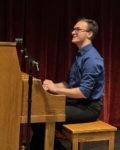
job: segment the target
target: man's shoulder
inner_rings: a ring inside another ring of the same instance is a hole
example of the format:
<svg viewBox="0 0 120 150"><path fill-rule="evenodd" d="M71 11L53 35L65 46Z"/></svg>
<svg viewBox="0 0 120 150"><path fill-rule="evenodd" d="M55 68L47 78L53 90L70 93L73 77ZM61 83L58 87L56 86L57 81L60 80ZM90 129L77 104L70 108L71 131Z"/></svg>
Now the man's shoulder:
<svg viewBox="0 0 120 150"><path fill-rule="evenodd" d="M97 49L93 46L89 49L89 52L88 50L85 56L86 57L94 59L97 59L95 58L103 60L103 58Z"/></svg>

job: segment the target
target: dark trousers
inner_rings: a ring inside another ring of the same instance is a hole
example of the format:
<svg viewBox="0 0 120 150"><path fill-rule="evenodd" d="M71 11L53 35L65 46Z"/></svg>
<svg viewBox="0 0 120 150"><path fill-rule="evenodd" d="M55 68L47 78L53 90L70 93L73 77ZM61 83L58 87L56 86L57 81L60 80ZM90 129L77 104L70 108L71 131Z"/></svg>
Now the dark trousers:
<svg viewBox="0 0 120 150"><path fill-rule="evenodd" d="M74 103L74 100L73 102L68 100L66 104L65 112L66 116L66 120L65 122L56 123L56 129L58 130L62 130L62 126L63 124L73 123L90 122L97 120L98 116L99 117L101 110L101 103L97 101L93 102L85 100L82 100L79 102ZM30 145L30 150L44 150L44 140L45 124L43 123L34 123L36 124L32 124L33 135L32 138ZM60 144L58 139L56 140L55 138L55 145L54 150L64 150L64 147L61 145Z"/></svg>

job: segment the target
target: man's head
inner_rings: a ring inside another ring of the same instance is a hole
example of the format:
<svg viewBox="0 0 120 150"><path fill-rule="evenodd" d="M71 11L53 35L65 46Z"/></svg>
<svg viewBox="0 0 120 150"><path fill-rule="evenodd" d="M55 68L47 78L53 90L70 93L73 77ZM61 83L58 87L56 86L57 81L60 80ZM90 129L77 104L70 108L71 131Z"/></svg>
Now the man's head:
<svg viewBox="0 0 120 150"><path fill-rule="evenodd" d="M82 18L78 20L73 29L72 34L73 35L72 42L78 46L79 47L84 46L90 43L91 43L92 39L94 38L98 31L98 23L97 25L96 21L90 19Z"/></svg>

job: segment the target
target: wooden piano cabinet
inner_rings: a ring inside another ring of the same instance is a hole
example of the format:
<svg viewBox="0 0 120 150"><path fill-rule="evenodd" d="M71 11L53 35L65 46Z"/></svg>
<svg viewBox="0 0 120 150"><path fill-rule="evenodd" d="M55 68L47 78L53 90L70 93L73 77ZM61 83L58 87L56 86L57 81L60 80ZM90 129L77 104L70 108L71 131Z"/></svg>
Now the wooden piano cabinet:
<svg viewBox="0 0 120 150"><path fill-rule="evenodd" d="M20 128L20 124L22 124L26 123L27 118L27 114L28 88L28 75L25 75L27 74L21 72L17 54L16 49L16 43L14 42L0 42L0 112L0 149L3 150L19 150L19 142ZM34 123L41 122L45 122L46 124L45 137L45 150L53 150L54 139L55 123L56 122L60 122L65 120L65 96L61 95L54 95L47 92L43 90L41 81L35 78L33 80L32 107L32 111L31 122Z"/></svg>

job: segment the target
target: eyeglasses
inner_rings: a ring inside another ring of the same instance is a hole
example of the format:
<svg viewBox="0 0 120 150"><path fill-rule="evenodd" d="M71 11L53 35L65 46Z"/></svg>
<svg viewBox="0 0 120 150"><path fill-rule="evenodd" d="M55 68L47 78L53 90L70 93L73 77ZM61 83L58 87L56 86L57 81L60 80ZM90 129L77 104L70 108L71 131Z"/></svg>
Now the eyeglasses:
<svg viewBox="0 0 120 150"><path fill-rule="evenodd" d="M80 27L75 27L77 28L73 28L72 31L73 33L73 31L77 32L81 31L82 32L89 32L89 30L78 28Z"/></svg>

